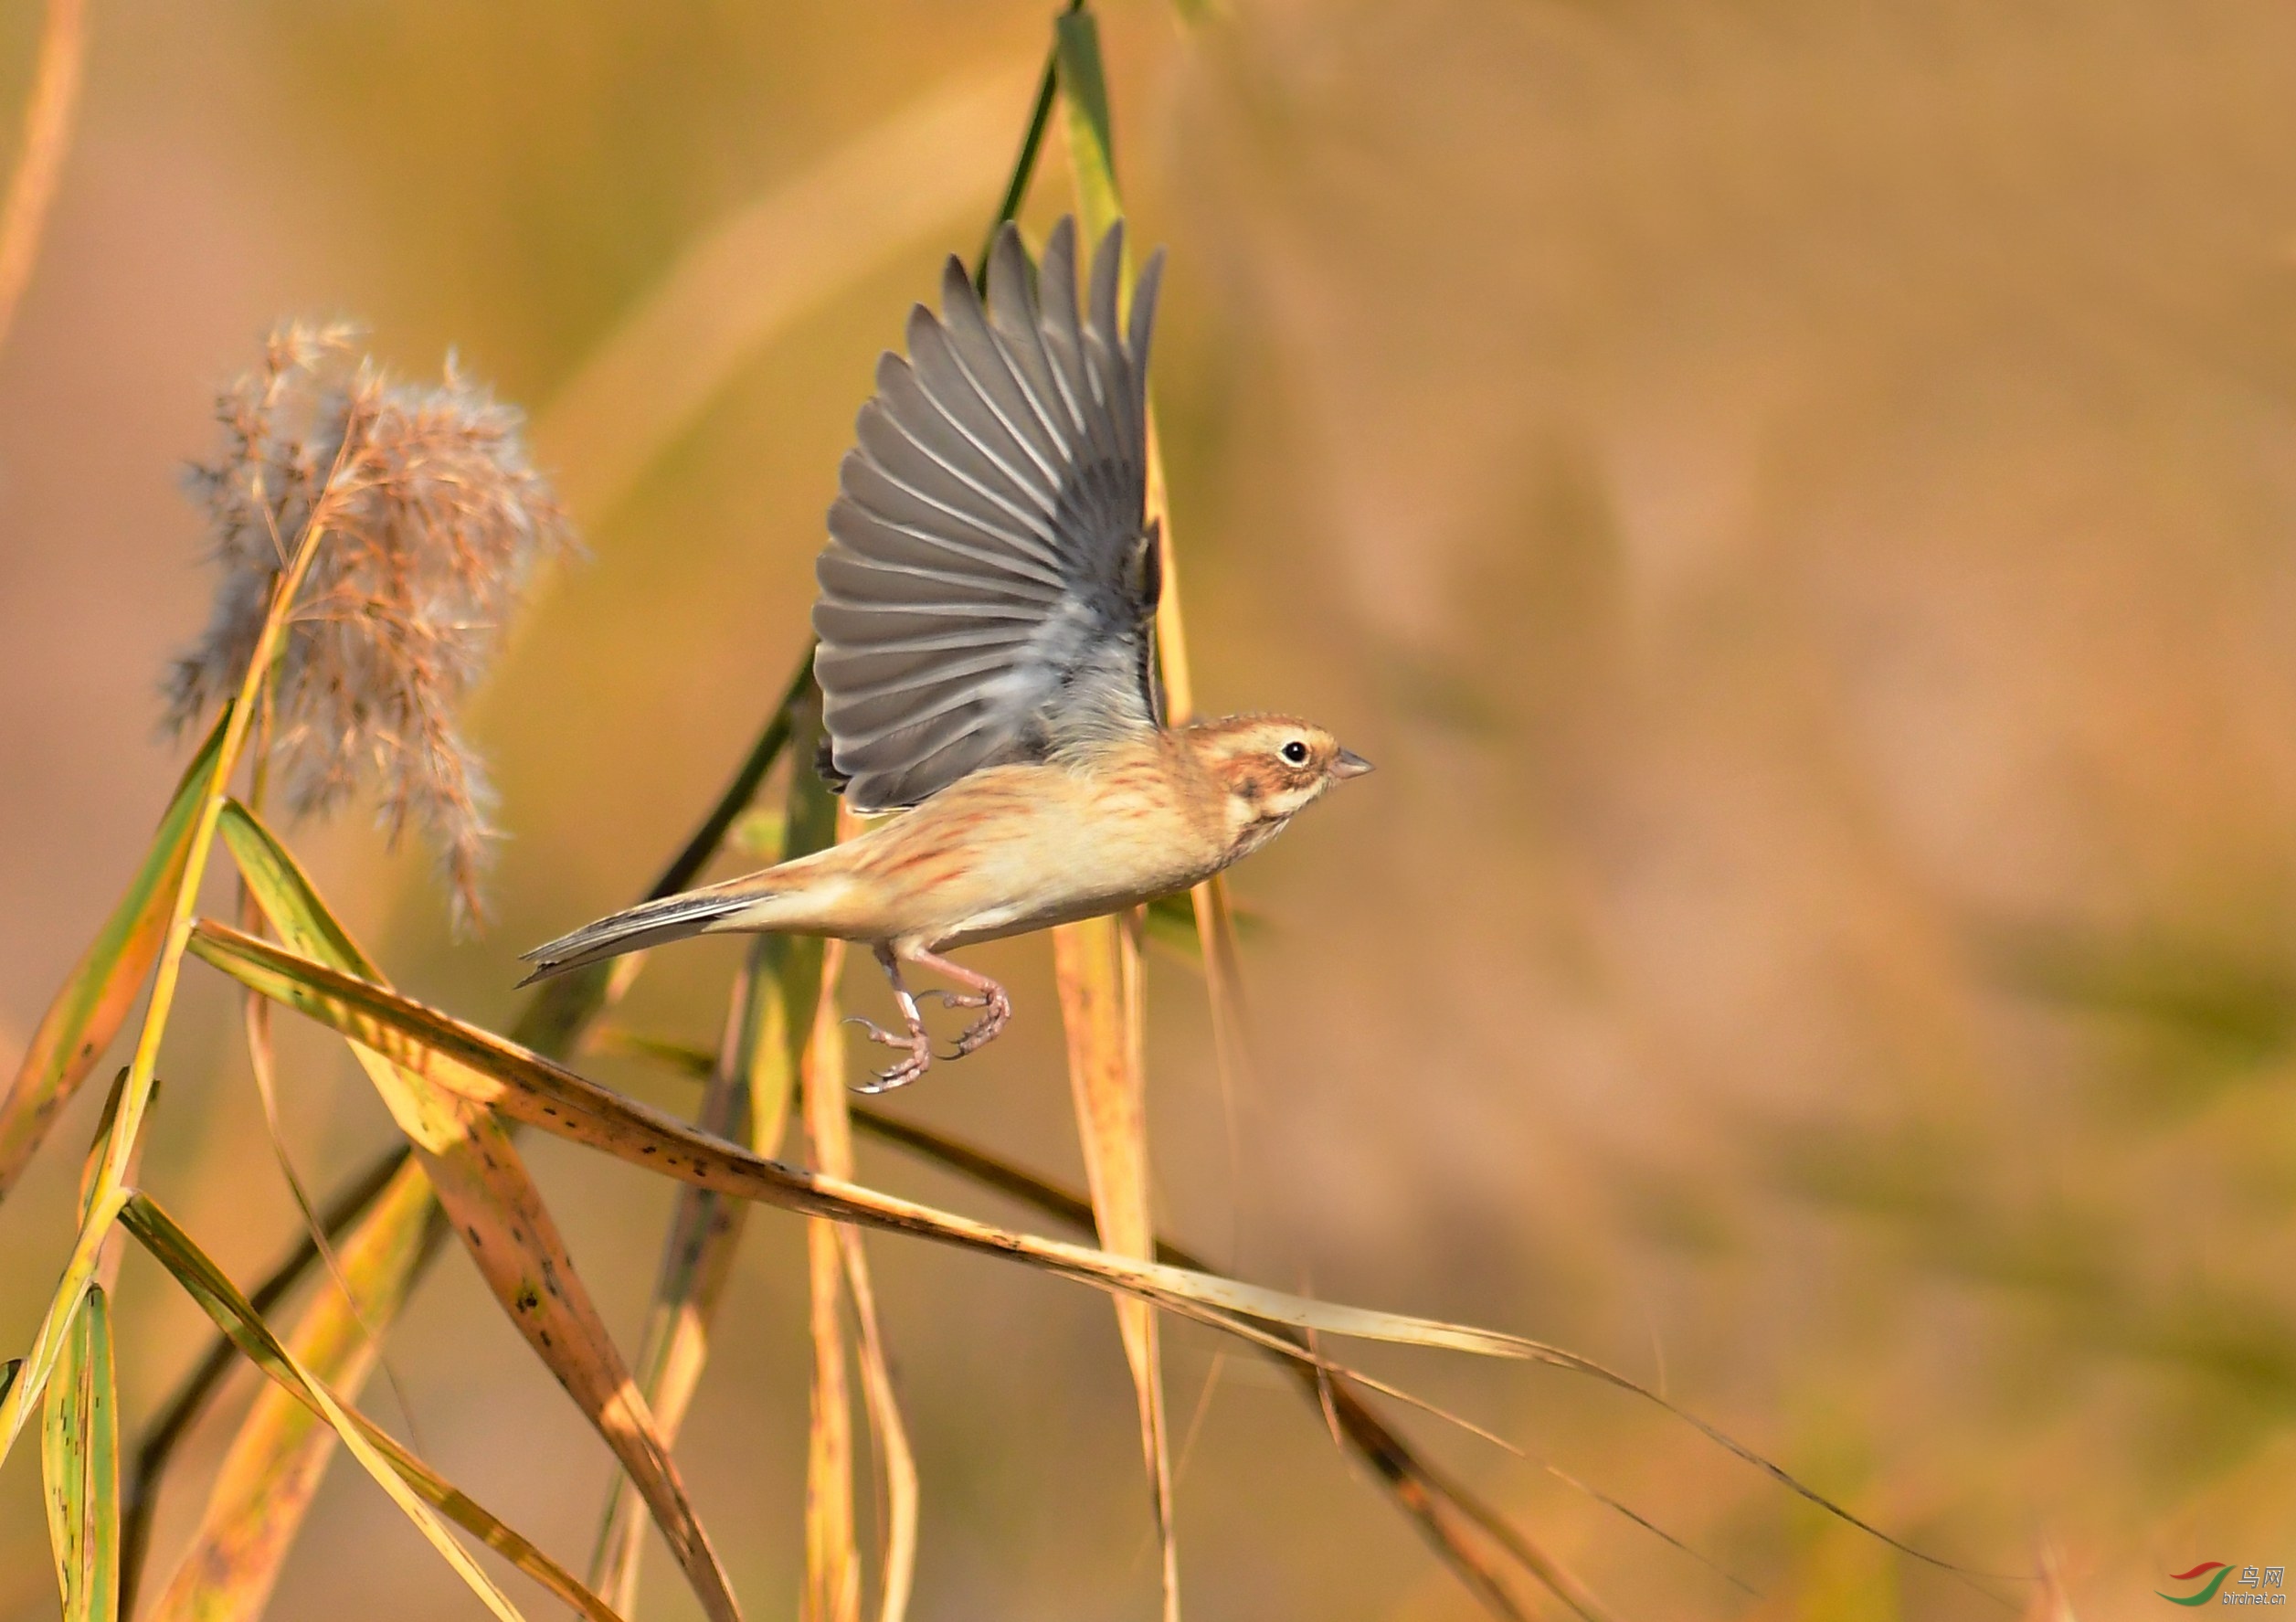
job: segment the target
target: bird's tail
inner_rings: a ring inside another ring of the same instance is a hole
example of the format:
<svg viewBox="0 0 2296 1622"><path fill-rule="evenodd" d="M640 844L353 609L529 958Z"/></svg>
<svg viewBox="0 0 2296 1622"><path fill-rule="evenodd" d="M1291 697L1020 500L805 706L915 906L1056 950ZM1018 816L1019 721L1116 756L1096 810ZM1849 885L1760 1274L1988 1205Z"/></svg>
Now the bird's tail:
<svg viewBox="0 0 2296 1622"><path fill-rule="evenodd" d="M720 921L757 906L762 896L754 890L740 895L714 887L645 902L596 921L521 955L535 967L520 984L524 986L608 959L703 933Z"/></svg>

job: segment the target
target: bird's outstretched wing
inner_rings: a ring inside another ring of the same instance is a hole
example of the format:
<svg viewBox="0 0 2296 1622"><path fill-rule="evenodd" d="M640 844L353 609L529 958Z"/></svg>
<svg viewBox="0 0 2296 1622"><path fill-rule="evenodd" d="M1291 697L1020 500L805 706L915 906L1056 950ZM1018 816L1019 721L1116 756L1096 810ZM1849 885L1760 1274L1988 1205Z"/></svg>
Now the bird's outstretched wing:
<svg viewBox="0 0 2296 1622"><path fill-rule="evenodd" d="M908 357L883 355L828 520L831 540L819 559L816 671L824 696L824 770L862 811L913 805L982 766L1041 758L1159 719L1150 630L1160 587L1157 536L1145 523L1147 360L1162 255L1152 256L1136 281L1127 330L1117 317L1123 226L1114 225L1095 252L1085 311L1077 309L1074 225L1064 217L1048 237L1039 275L1009 224L990 252L986 310L959 261L948 261L939 318L920 304L908 320Z"/></svg>

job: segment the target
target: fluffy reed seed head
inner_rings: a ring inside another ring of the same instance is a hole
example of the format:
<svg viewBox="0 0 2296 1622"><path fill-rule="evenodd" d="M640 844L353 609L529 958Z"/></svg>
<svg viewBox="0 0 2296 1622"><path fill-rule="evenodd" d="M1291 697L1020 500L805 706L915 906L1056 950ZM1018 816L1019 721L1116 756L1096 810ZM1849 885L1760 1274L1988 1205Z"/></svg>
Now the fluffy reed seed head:
<svg viewBox="0 0 2296 1622"><path fill-rule="evenodd" d="M504 626L538 560L573 549L570 526L523 445L521 414L464 381L450 356L438 386L399 383L357 355L354 328L286 323L270 335L261 365L219 392L215 411L224 437L217 459L188 470L188 489L206 514L218 579L207 630L173 666L164 684L169 724L181 730L239 690L278 581L308 526L319 531L318 548L291 614L275 683L270 765L285 801L296 814L326 814L365 788L375 793L378 822L394 843L411 822L433 846L459 932L482 919L481 883L498 835L489 822L495 800L481 760L459 729L459 708L501 644Z"/></svg>

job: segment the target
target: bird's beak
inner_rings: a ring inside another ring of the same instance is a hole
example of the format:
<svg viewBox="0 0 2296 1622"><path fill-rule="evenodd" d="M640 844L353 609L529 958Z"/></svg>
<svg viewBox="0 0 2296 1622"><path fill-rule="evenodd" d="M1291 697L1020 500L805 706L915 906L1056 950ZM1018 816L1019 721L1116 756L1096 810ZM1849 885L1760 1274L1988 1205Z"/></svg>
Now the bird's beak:
<svg viewBox="0 0 2296 1622"><path fill-rule="evenodd" d="M1349 749L1343 747L1338 752L1329 768L1332 777L1343 779L1360 776L1371 772L1374 769L1370 762Z"/></svg>

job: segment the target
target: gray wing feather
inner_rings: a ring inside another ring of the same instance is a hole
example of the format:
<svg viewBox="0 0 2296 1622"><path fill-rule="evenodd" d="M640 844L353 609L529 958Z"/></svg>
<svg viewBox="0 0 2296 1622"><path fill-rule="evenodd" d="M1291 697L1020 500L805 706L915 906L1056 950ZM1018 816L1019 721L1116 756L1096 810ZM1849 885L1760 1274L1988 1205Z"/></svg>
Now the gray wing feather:
<svg viewBox="0 0 2296 1622"><path fill-rule="evenodd" d="M944 270L940 315L918 306L907 323L908 355L882 358L876 396L862 408L818 568L816 671L824 694L825 768L862 810L914 804L970 771L1004 761L1046 758L1091 737L1159 724L1150 635L1159 581L1154 531L1145 525L1145 378L1161 255L1142 269L1127 323L1118 321L1124 236L1120 223L1099 243L1079 308L1074 225L1063 218L1048 237L1039 274L1010 226L991 249L986 309L956 260Z"/></svg>
<svg viewBox="0 0 2296 1622"><path fill-rule="evenodd" d="M1062 443L1031 400L1017 362L1005 353L979 303L950 280L962 280L961 270L952 264L944 279L943 310L946 335L958 363L1005 429L1029 459L1032 488L1049 497L1055 494L1066 463Z"/></svg>

